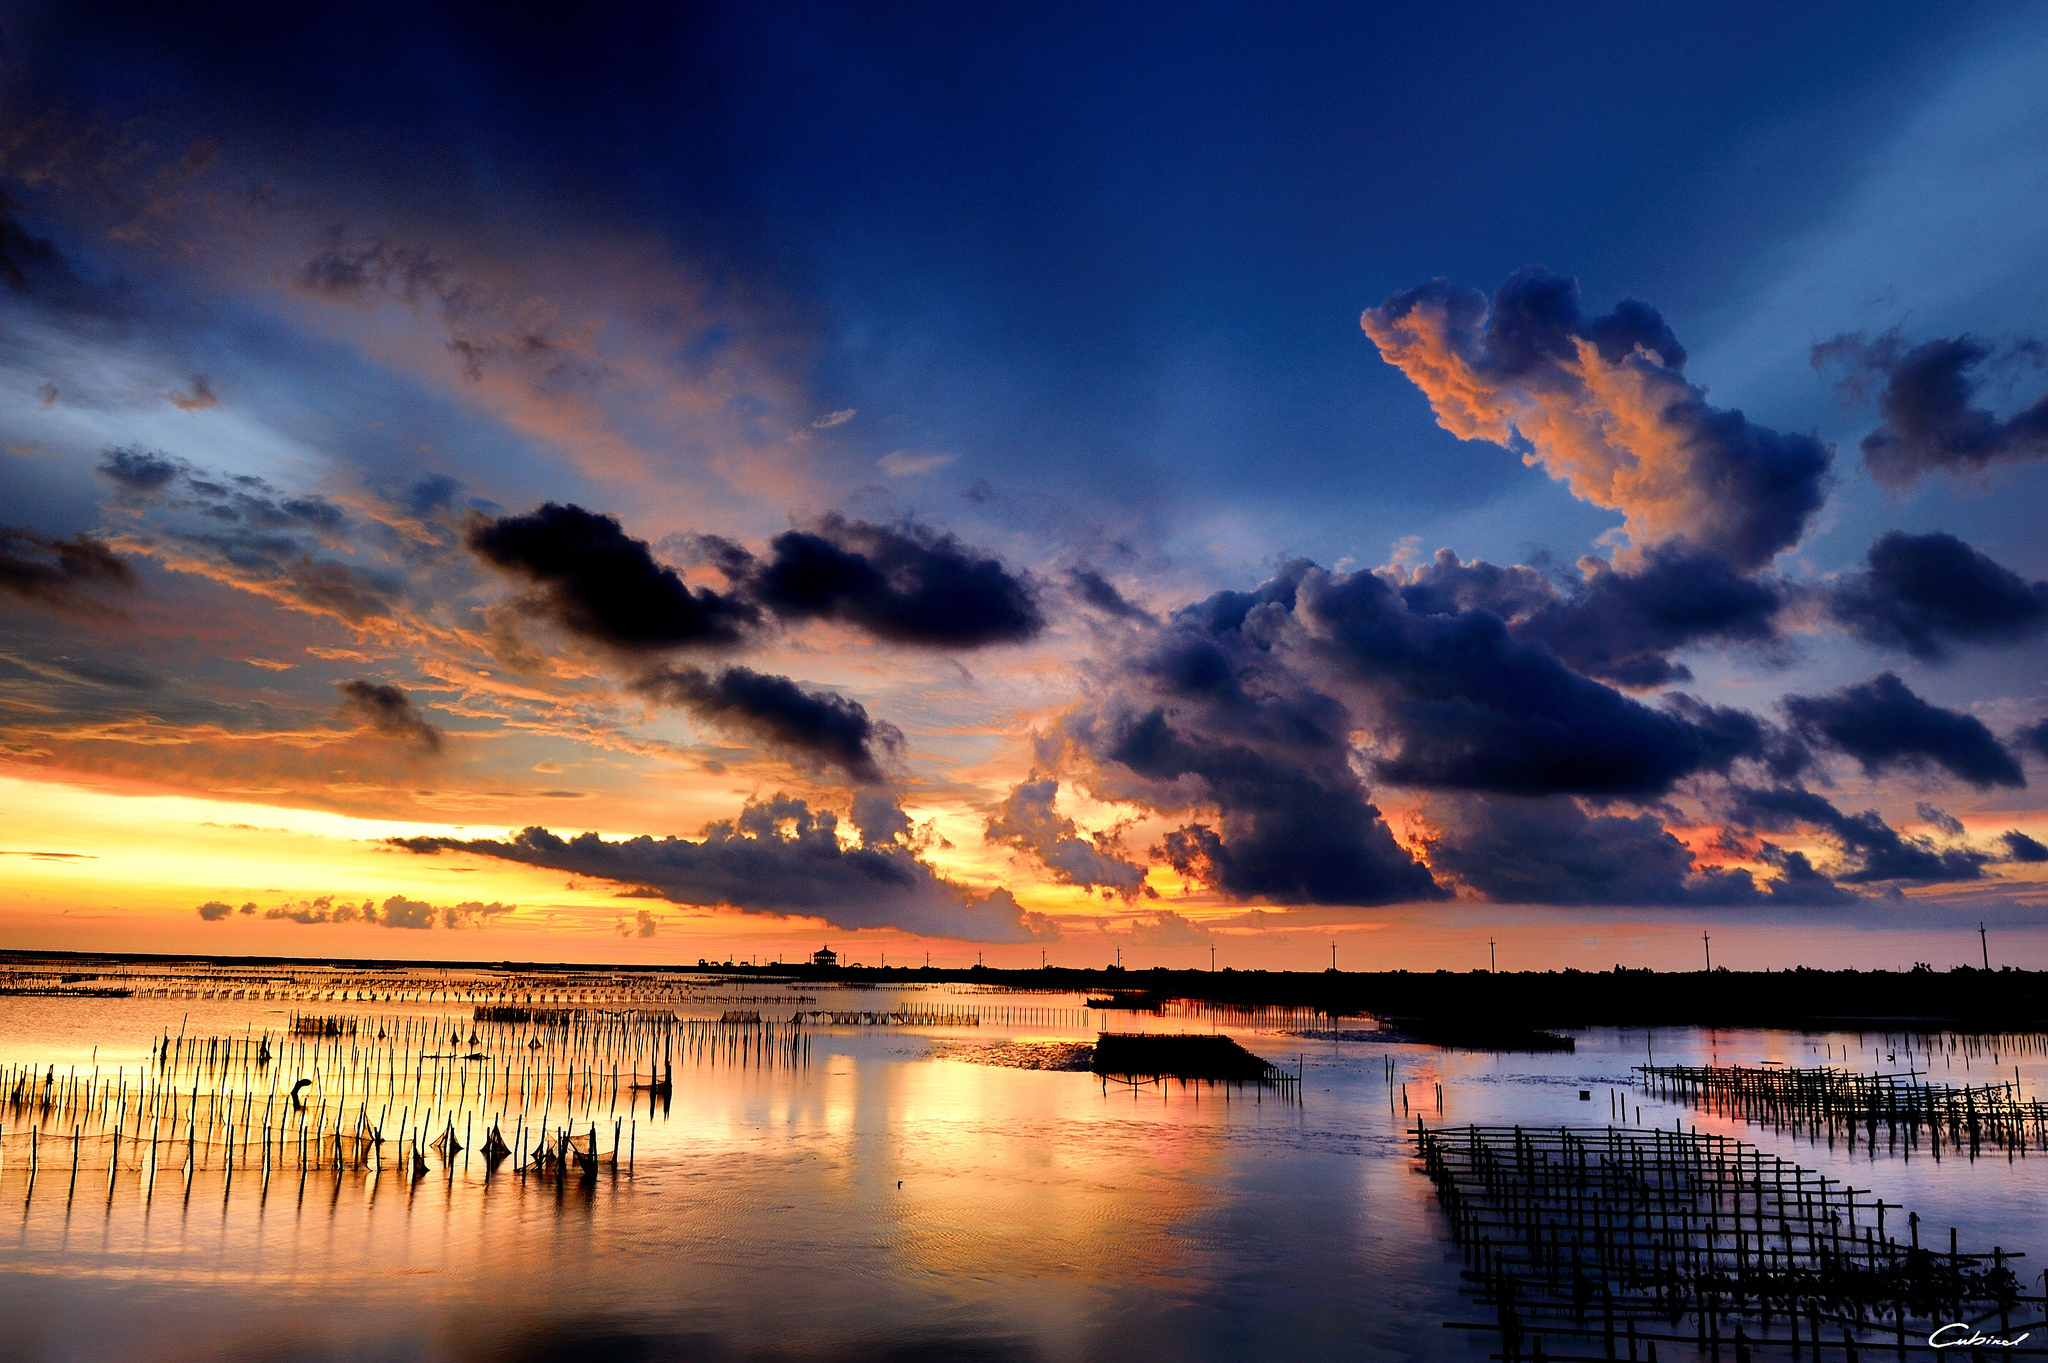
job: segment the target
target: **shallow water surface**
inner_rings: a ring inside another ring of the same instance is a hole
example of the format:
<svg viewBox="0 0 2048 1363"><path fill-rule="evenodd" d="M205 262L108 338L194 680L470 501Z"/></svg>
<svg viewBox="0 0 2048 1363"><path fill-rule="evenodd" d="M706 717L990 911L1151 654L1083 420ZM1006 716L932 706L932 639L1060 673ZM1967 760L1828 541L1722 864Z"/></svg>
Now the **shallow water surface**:
<svg viewBox="0 0 2048 1363"><path fill-rule="evenodd" d="M621 1093L621 1159L589 1182L495 1168L466 1151L415 1179L394 1152L373 1168L196 1168L188 1181L166 1154L152 1181L145 1154L110 1174L105 1156L68 1182L68 1127L29 1188L17 1111L0 1139L0 1303L9 1359L1125 1359L1484 1358L1498 1341L1442 1327L1478 1310L1458 1297L1460 1260L1408 1138L1415 1124L1603 1125L1642 1061L1886 1065L1867 1037L1770 1032L1600 1031L1580 1034L1577 1054L1490 1055L1376 1041L1295 1036L1308 1022L1271 1015L1101 1015L1069 998L805 986L816 1003L758 1007L772 1021L804 1009L972 1008L980 1026L812 1026L795 1063L734 1063L722 1052L676 1061L671 1102ZM1630 1090L1629 1122L1722 1131L1907 1205L1971 1243L2048 1253L2048 1156L1935 1160L1816 1142L1667 1104ZM145 1074L162 1035L245 1036L282 1031L293 1009L391 1018L407 1011L456 1030L471 1027L469 1006L437 1001L298 1004L270 999L0 998L0 1062ZM1176 1083L1124 1086L1086 1073L977 1063L976 1051L998 1043L1084 1040L1100 1025L1160 1031L1220 1029L1304 1077L1299 1097ZM708 988L676 1011L710 1018L759 983ZM610 1108L587 1109L610 1152ZM2025 1091L2034 1092L2031 1055L2019 1057Z"/></svg>

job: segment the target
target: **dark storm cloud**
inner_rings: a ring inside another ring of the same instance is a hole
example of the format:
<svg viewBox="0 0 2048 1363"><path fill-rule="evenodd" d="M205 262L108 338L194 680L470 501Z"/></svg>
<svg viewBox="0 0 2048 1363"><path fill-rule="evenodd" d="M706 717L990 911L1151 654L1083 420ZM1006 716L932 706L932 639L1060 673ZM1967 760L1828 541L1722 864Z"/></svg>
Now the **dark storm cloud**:
<svg viewBox="0 0 2048 1363"><path fill-rule="evenodd" d="M737 732L770 749L808 763L823 762L837 767L858 783L875 783L886 779L877 754L893 757L902 747L902 733L892 725L873 720L861 703L828 691L804 689L791 679L735 666L714 674L692 667L660 669L633 683L631 689L661 703L678 706L706 721Z"/></svg>
<svg viewBox="0 0 2048 1363"><path fill-rule="evenodd" d="M587 639L629 652L736 644L760 618L753 604L703 587L691 588L670 568L655 562L646 543L626 535L617 518L551 502L532 513L477 522L466 537L471 549L492 564L537 586L539 603L559 625Z"/></svg>
<svg viewBox="0 0 2048 1363"><path fill-rule="evenodd" d="M1517 639L1541 642L1576 672L1631 689L1646 689L1690 679L1690 671L1668 655L1695 643L1764 643L1776 638L1776 618L1784 602L1780 589L1737 572L1721 555L1681 546L1650 549L1622 568L1593 556L1581 561L1583 583L1566 592L1534 569L1462 562L1445 548L1400 587L1409 610L1438 616L1479 608L1501 617Z"/></svg>
<svg viewBox="0 0 2048 1363"><path fill-rule="evenodd" d="M1846 864L1834 877L1847 884L1896 881L1920 883L1981 878L1991 855L1965 847L1941 848L1928 839L1902 836L1873 811L1846 816L1823 796L1795 787L1760 788L1731 785L1719 805L1731 829L1784 833L1807 827L1825 834L1837 843Z"/></svg>
<svg viewBox="0 0 2048 1363"><path fill-rule="evenodd" d="M1637 545L1683 543L1723 556L1739 572L1753 572L1799 540L1827 494L1833 450L1812 435L1781 433L1748 421L1740 411L1713 408L1681 372L1687 355L1654 308L1626 300L1607 315L1588 319L1582 314L1577 283L1537 268L1513 274L1492 296L1439 279L1391 297L1361 319L1382 355L1428 395L1441 425L1462 439L1485 439L1529 455L1584 499L1625 513Z"/></svg>
<svg viewBox="0 0 2048 1363"><path fill-rule="evenodd" d="M2048 629L2048 582L2030 583L1956 537L1940 532L1919 535L1894 530L1880 537L1867 552L1867 568L1838 582L1825 596L1830 614L1856 637L1874 645L1899 648L1927 661L1944 660L1954 644L1995 644L2022 640Z"/></svg>
<svg viewBox="0 0 2048 1363"><path fill-rule="evenodd" d="M1968 335L1935 339L1910 346L1894 331L1867 343L1860 335L1843 335L1814 347L1812 358L1816 369L1843 368L1842 387L1860 395L1872 376L1883 380L1876 402L1883 422L1860 443L1871 475L1887 487L1902 488L1931 472L1975 473L1992 464L2048 457L2048 394L2003 420L1987 407L1973 405L1984 383L1983 368L1997 353L1992 346ZM2000 358L2038 358L2039 347L2027 342Z"/></svg>
<svg viewBox="0 0 2048 1363"><path fill-rule="evenodd" d="M728 906L751 912L815 916L846 929L892 926L920 934L990 941L1028 941L1034 928L1006 890L975 899L965 888L944 880L901 837L843 847L837 835L837 817L830 811L812 811L803 800L779 796L769 801L749 804L736 820L708 824L701 840L644 837L608 843L591 832L566 840L543 828L529 826L508 840L398 839L393 844L421 853L455 850L652 888L674 902L700 906Z"/></svg>
<svg viewBox="0 0 2048 1363"><path fill-rule="evenodd" d="M1168 836L1158 852L1178 869L1236 898L1327 904L1373 904L1442 898L1445 892L1395 840L1351 765L1352 715L1340 700L1318 689L1274 652L1269 626L1289 614L1302 564L1252 593L1224 592L1182 610L1060 722L1058 738L1088 766L1087 784L1102 798L1126 800L1167 815L1213 808L1217 824L1193 823Z"/></svg>
<svg viewBox="0 0 2048 1363"><path fill-rule="evenodd" d="M1302 573L1296 615L1306 627L1312 649L1325 665L1375 697L1396 750L1374 761L1384 779L1411 786L1527 795L1561 793L1647 798L1661 794L1682 777L1758 754L1763 729L1732 723L1705 724L1676 708L1652 709L1565 667L1546 646L1515 639L1499 616L1483 609L1431 616L1411 611L1394 586L1372 572L1335 576L1311 567Z"/></svg>
<svg viewBox="0 0 2048 1363"><path fill-rule="evenodd" d="M131 492L145 494L159 491L188 469L182 462L162 453L146 451L139 446L109 449L95 470Z"/></svg>
<svg viewBox="0 0 2048 1363"><path fill-rule="evenodd" d="M1693 853L1651 813L1589 815L1574 798L1558 796L1536 798L1461 795L1432 797L1422 812L1432 830L1424 837L1433 869L1456 877L1495 902L1566 905L1589 904L1636 906L1728 906L1774 904L1816 905L1847 902L1858 898L1815 870L1801 853L1769 849L1780 875L1761 887L1748 870L1697 866Z"/></svg>
<svg viewBox="0 0 2048 1363"><path fill-rule="evenodd" d="M1138 893L1144 882L1144 870L1119 854L1112 838L1100 835L1087 839L1073 820L1056 814L1054 807L1058 786L1057 778L1035 776L1018 784L985 822L985 840L1036 856L1060 883L1107 890L1128 898Z"/></svg>
<svg viewBox="0 0 2048 1363"><path fill-rule="evenodd" d="M2034 864L2048 861L2048 847L2018 830L2008 830L2000 838L2007 850L2007 856L2013 862Z"/></svg>
<svg viewBox="0 0 2048 1363"><path fill-rule="evenodd" d="M2023 750L2030 750L2044 758L2048 758L2048 718L2022 728L2015 733L2013 739L2014 744Z"/></svg>
<svg viewBox="0 0 2048 1363"><path fill-rule="evenodd" d="M137 578L129 565L104 544L82 533L63 539L45 536L27 527L0 527L0 590L53 608L89 615L106 615L110 610L91 593L108 588L126 590L137 586Z"/></svg>
<svg viewBox="0 0 2048 1363"><path fill-rule="evenodd" d="M1785 696L1783 703L1796 731L1811 741L1829 745L1856 759L1871 776L1895 766L1921 770L1931 764L1980 789L1996 786L2024 787L2025 780L2017 759L1976 718L1935 706L1916 695L1893 673L1888 672L1824 696Z"/></svg>
<svg viewBox="0 0 2048 1363"><path fill-rule="evenodd" d="M889 642L938 647L968 648L1024 641L1036 636L1045 625L1031 582L950 535L913 524L889 528L830 514L814 530L785 532L771 541L769 559L758 569L751 586L760 601L785 619L841 619Z"/></svg>
<svg viewBox="0 0 2048 1363"><path fill-rule="evenodd" d="M440 753L443 743L443 732L429 721L399 686L357 678L336 683L342 695L341 712L368 730L414 745L429 753Z"/></svg>

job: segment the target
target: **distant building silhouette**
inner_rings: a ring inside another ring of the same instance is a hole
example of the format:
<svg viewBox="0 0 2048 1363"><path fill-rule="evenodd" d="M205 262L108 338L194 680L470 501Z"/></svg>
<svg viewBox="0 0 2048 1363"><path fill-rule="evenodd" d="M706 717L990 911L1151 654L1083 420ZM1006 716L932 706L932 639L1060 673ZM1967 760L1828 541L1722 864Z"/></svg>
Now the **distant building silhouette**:
<svg viewBox="0 0 2048 1363"><path fill-rule="evenodd" d="M824 946L812 956L812 964L818 966L837 966L839 957L828 946Z"/></svg>

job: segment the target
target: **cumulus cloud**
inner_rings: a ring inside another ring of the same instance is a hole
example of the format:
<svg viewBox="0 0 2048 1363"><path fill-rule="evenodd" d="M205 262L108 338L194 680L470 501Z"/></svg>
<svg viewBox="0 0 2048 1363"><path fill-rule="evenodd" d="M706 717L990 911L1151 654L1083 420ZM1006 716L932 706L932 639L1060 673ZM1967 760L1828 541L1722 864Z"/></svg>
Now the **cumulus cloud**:
<svg viewBox="0 0 2048 1363"><path fill-rule="evenodd" d="M1224 592L1180 611L1141 646L1113 663L1086 700L1063 716L1053 737L1085 769L1083 780L1098 795L1171 815L1213 813L1214 822L1192 822L1170 834L1155 851L1183 873L1238 899L1365 905L1441 898L1445 893L1392 835L1351 764L1353 716L1340 700L1316 686L1275 647L1274 627L1293 605L1298 568L1250 593Z"/></svg>
<svg viewBox="0 0 2048 1363"><path fill-rule="evenodd" d="M1882 423L1860 442L1867 468L1878 482L1892 488L1906 488L1926 474L1941 471L1963 474L1978 473L1990 465L2048 457L2048 393L2003 419L1977 402L1988 363L2018 358L2038 363L2042 351L2037 343L2025 342L2003 351L1968 335L1934 339L1910 346L1895 330L1870 341L1849 333L1815 346L1812 357L1816 369L1839 371L1843 388L1856 396L1866 392L1873 379L1883 380L1876 400Z"/></svg>
<svg viewBox="0 0 2048 1363"><path fill-rule="evenodd" d="M493 920L513 912L517 906L498 902L470 901L438 907L428 902L393 894L380 905L368 897L359 903L333 894L300 901L287 901L262 912L263 919L304 924L366 924L398 929L425 930L437 927L452 929L488 926ZM220 921L234 911L221 901L212 901L199 907L198 914L207 921ZM244 915L256 915L256 904L245 903L238 912Z"/></svg>
<svg viewBox="0 0 2048 1363"><path fill-rule="evenodd" d="M1931 704L1912 692L1895 674L1888 672L1824 696L1787 695L1782 702L1797 731L1812 742L1824 743L1856 759L1868 775L1895 768L1922 769L1933 765L1980 789L1998 786L2019 787L2027 784L2018 762L1978 719Z"/></svg>
<svg viewBox="0 0 2048 1363"><path fill-rule="evenodd" d="M1702 643L1766 643L1777 638L1776 620L1785 602L1781 588L1737 572L1722 555L1681 546L1652 547L1621 567L1593 555L1580 560L1582 582L1569 593L1532 568L1461 562L1449 548L1412 570L1388 569L1411 612L1450 616L1464 610L1486 610L1502 618L1516 639L1541 642L1576 672L1637 691L1691 679L1690 670L1669 656L1681 648Z"/></svg>
<svg viewBox="0 0 2048 1363"><path fill-rule="evenodd" d="M336 683L342 695L341 713L368 730L413 745L427 753L439 753L443 745L443 731L429 722L400 686L357 678Z"/></svg>
<svg viewBox="0 0 2048 1363"><path fill-rule="evenodd" d="M133 447L108 449L95 471L133 494L150 494L161 490L186 471L188 466L166 454Z"/></svg>
<svg viewBox="0 0 2048 1363"><path fill-rule="evenodd" d="M1060 883L1102 889L1128 899L1136 895L1144 884L1144 870L1119 854L1112 834L1098 834L1085 839L1074 820L1058 815L1053 808L1058 788L1058 778L1035 776L1017 785L985 823L985 840L1036 856Z"/></svg>
<svg viewBox="0 0 2048 1363"><path fill-rule="evenodd" d="M1533 268L1512 275L1492 296L1439 279L1393 296L1360 319L1384 357L1424 391L1442 427L1464 440L1488 440L1519 453L1568 485L1577 497L1623 513L1636 546L1681 542L1720 554L1739 571L1752 572L1798 541L1826 496L1833 450L1811 435L1779 433L1748 421L1740 411L1713 408L1681 372L1687 355L1656 310L1629 300L1602 317L1583 317L1576 283Z"/></svg>
<svg viewBox="0 0 2048 1363"><path fill-rule="evenodd" d="M1829 613L1850 633L1874 646L1898 648L1926 661L1945 661L1954 645L2013 643L2048 630L2048 582L2029 583L1960 539L1942 532L1919 534L1891 530L1867 550L1867 569L1840 579L1825 594Z"/></svg>
<svg viewBox="0 0 2048 1363"><path fill-rule="evenodd" d="M691 588L669 567L656 563L646 542L627 536L617 518L550 501L533 513L476 522L466 538L470 548L491 564L535 585L535 606L572 634L619 649L637 651L734 645L759 621L759 610L749 602L702 587Z"/></svg>
<svg viewBox="0 0 2048 1363"><path fill-rule="evenodd" d="M1928 839L1905 836L1889 826L1875 810L1847 816L1823 796L1797 787L1750 787L1731 784L1718 803L1731 831L1790 832L1806 828L1826 835L1837 844L1844 864L1833 873L1836 880L1848 883L1896 882L1921 883L1982 878L1984 866L1993 859L1986 853L1967 847L1941 848Z"/></svg>
<svg viewBox="0 0 2048 1363"><path fill-rule="evenodd" d="M813 529L788 531L771 541L769 559L753 569L750 583L757 600L785 619L838 619L854 625L885 641L914 645L963 648L1024 641L1036 636L1045 625L1031 581L950 535L908 523L893 529L833 514L823 517Z"/></svg>
<svg viewBox="0 0 2048 1363"><path fill-rule="evenodd" d="M1589 814L1576 799L1556 795L1537 799L1475 795L1437 795L1422 807L1423 839L1433 870L1455 877L1492 901L1552 905L1688 906L1807 905L1842 903L1858 898L1818 872L1801 853L1768 848L1779 874L1761 886L1747 869L1699 866L1692 851L1652 814Z"/></svg>
<svg viewBox="0 0 2048 1363"><path fill-rule="evenodd" d="M1298 570L1298 599L1291 614L1305 629L1308 646L1324 666L1371 698L1379 713L1383 753L1373 763L1384 779L1410 786L1517 794L1566 793L1644 798L1661 794L1684 775L1718 769L1760 750L1764 731L1745 716L1698 707L1653 709L1566 668L1546 646L1516 639L1498 615L1484 609L1429 615L1410 610L1396 587L1375 573L1332 574L1312 566Z"/></svg>
<svg viewBox="0 0 2048 1363"><path fill-rule="evenodd" d="M2048 862L2048 846L2018 830L2008 830L2000 838L2007 850L2008 859L2014 862L2033 864Z"/></svg>
<svg viewBox="0 0 2048 1363"><path fill-rule="evenodd" d="M988 941L1030 941L1033 929L1007 890L980 896L940 876L905 839L864 837L858 845L842 845L834 812L812 811L804 800L780 796L747 805L737 819L707 824L699 840L642 837L608 842L589 832L566 840L544 828L530 826L505 840L429 838L394 839L394 844L422 854L460 851L651 888L675 903L775 914L814 916L846 929L890 926L925 935Z"/></svg>
<svg viewBox="0 0 2048 1363"><path fill-rule="evenodd" d="M634 690L656 701L684 708L694 715L804 763L824 763L838 768L857 783L876 783L886 779L878 757L892 757L902 748L903 736L894 725L872 719L861 703L828 691L804 689L791 679L735 666L714 674L690 666L657 669L632 684Z"/></svg>
<svg viewBox="0 0 2048 1363"><path fill-rule="evenodd" d="M0 590L48 607L84 615L106 615L112 612L94 593L106 589L131 590L137 586L137 577L127 563L102 542L83 533L67 538L48 537L26 527L0 527Z"/></svg>
<svg viewBox="0 0 2048 1363"><path fill-rule="evenodd" d="M738 644L771 611L783 621L835 618L886 642L937 647L971 648L1031 639L1045 627L1031 580L945 533L913 524L887 528L829 513L810 529L789 531L772 539L765 561L730 540L712 535L695 536L696 549L730 580L730 592L686 586L672 568L656 563L647 544L626 535L615 518L551 502L533 513L477 523L467 541L486 561L537 584L535 606L572 632L617 648L638 651Z"/></svg>
<svg viewBox="0 0 2048 1363"><path fill-rule="evenodd" d="M651 938L658 934L658 916L650 910L636 910L633 920L629 922L623 918L619 919L615 926L615 931L620 937L631 938Z"/></svg>
<svg viewBox="0 0 2048 1363"><path fill-rule="evenodd" d="M1171 909L1160 909L1133 920L1124 932L1108 934L1142 947L1169 947L1204 944L1213 940L1213 933L1202 925Z"/></svg>

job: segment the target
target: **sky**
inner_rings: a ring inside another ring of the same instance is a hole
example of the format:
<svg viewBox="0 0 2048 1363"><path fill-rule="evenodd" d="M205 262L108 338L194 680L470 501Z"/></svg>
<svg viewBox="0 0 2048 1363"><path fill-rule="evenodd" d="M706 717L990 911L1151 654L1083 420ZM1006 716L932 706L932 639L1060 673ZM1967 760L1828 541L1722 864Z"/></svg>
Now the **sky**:
<svg viewBox="0 0 2048 1363"><path fill-rule="evenodd" d="M93 3L0 8L0 948L662 963L803 958L825 944L863 963L1402 969L1959 965L2048 965L2048 155L2048 8L2004 4L1643 7L903 7L877 14L820 5L622 7L551 26L428 6L178 12Z"/></svg>

